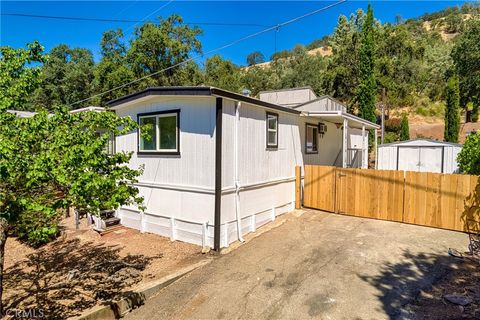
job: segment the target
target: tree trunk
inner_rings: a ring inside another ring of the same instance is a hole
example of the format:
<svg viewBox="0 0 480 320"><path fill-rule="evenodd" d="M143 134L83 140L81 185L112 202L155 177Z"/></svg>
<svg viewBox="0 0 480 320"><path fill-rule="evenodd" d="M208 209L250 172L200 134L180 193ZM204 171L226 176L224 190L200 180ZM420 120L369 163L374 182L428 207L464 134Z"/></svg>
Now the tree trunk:
<svg viewBox="0 0 480 320"><path fill-rule="evenodd" d="M3 292L3 276L4 262L4 258L5 244L7 239L8 223L6 219L2 218L0 218L0 317L3 317L4 315L2 296Z"/></svg>

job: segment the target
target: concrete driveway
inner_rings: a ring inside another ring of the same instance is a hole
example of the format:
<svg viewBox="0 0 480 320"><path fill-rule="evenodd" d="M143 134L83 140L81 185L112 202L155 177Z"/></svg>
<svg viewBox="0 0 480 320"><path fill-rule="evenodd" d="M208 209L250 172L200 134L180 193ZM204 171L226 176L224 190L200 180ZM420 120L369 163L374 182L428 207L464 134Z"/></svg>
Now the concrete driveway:
<svg viewBox="0 0 480 320"><path fill-rule="evenodd" d="M256 238L230 253L216 259L208 265L197 270L166 288L144 306L127 315L126 319L303 319L309 318L330 319L405 319L415 318L406 306L420 291L442 277L456 261L446 254L449 247L464 251L467 245L467 235L455 232L390 222L350 217L309 210L299 217L290 215L286 223Z"/></svg>

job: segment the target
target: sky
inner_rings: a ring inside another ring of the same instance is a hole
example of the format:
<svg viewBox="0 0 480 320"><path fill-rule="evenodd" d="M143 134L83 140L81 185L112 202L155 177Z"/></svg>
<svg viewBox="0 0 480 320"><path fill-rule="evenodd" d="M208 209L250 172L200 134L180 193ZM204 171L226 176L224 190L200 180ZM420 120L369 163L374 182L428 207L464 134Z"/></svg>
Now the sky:
<svg viewBox="0 0 480 320"><path fill-rule="evenodd" d="M336 1L184 1L180 0L168 1L2 1L0 3L0 44L15 47L24 47L26 43L37 40L44 46L47 52L58 44L66 44L72 47L82 47L91 50L97 62L100 58L99 45L102 33L106 30L120 28L124 30L126 40L131 39L134 29L140 24L133 22L109 22L44 19L2 15L8 13L75 17L88 18L116 19L151 21L159 16L166 17L174 13L180 14L186 23L198 23L203 32L200 37L204 53L259 31L334 3ZM277 50L291 49L298 44L307 44L333 32L340 15L349 15L360 8L366 11L369 1L355 1L351 0L281 28L277 31L272 31L236 44L217 53L239 65L244 65L248 54L259 49L267 58ZM394 22L397 15L405 19L419 16L424 13L437 11L450 6L460 5L466 1L371 1L375 17L382 22ZM217 26L199 23L224 23L253 24L246 26Z"/></svg>

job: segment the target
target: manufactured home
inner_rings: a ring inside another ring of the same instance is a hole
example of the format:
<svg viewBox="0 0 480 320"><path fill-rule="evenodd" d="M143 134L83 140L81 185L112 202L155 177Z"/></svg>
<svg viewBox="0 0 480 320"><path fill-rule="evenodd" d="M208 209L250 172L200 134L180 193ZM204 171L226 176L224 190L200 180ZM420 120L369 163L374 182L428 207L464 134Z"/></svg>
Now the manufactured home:
<svg viewBox="0 0 480 320"><path fill-rule="evenodd" d="M259 99L212 87L158 87L145 90L110 101L108 106L120 116L129 116L140 124L139 130L116 137L115 146L116 151L134 152L130 164L136 168L143 165L144 171L137 185L145 200L145 212L135 207L122 207L116 213L125 226L170 237L174 240L179 240L219 249L227 246L234 241L243 240L243 235L274 219L283 213L293 210L295 197L295 167L307 164L334 165L341 167L366 167L368 158L368 130L378 130L377 125L347 113L344 105L329 97L317 97L310 88L303 88L261 93Z"/></svg>

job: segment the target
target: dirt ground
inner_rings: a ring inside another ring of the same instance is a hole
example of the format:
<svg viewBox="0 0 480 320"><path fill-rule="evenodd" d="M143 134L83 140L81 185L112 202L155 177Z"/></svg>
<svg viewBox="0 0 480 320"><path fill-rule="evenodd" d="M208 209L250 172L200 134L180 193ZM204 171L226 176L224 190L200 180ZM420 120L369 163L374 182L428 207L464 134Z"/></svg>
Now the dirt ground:
<svg viewBox="0 0 480 320"><path fill-rule="evenodd" d="M443 141L444 131L444 125L443 121L433 121L429 122L421 121L415 121L414 117L410 122L410 135L411 139L420 138L420 137ZM468 133L480 130L480 122L475 123L461 123L460 130L459 143L464 144L465 140Z"/></svg>
<svg viewBox="0 0 480 320"><path fill-rule="evenodd" d="M466 259L458 263L457 267L436 283L428 290L421 292L416 301L409 306L411 310L415 315L417 319L480 319L480 261L474 261ZM450 302L445 299L445 295L458 294L469 298L472 302L464 307Z"/></svg>
<svg viewBox="0 0 480 320"><path fill-rule="evenodd" d="M9 238L6 244L4 290L4 304L7 310L26 310L36 308L42 309L48 319L62 319L80 314L82 311L124 294L142 284L159 278L188 265L206 258L201 252L201 247L177 241L173 242L167 238L152 234L144 233L132 229L124 228L101 236L86 225L86 219L82 219L79 231L75 229L73 217L63 220L62 225L64 229L61 237L55 241L38 249L34 249L13 238Z"/></svg>

